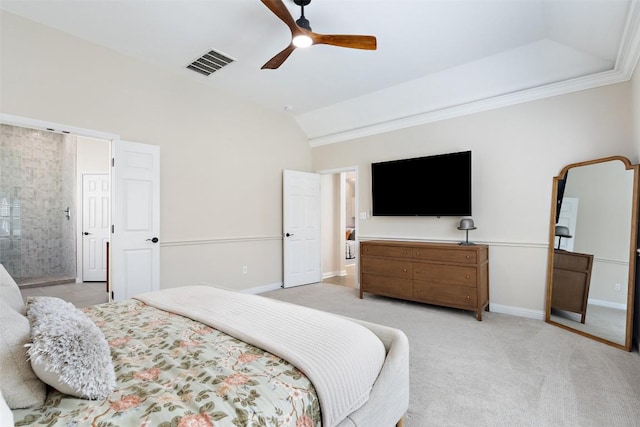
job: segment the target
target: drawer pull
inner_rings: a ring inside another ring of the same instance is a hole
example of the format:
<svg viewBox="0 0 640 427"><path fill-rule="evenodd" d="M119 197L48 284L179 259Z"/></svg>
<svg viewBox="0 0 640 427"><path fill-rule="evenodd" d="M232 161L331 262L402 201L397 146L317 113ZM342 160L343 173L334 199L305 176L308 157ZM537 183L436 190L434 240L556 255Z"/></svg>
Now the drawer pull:
<svg viewBox="0 0 640 427"><path fill-rule="evenodd" d="M470 279L470 275L466 275L466 279Z"/></svg>
<svg viewBox="0 0 640 427"><path fill-rule="evenodd" d="M407 271L406 267L404 270L403 268L403 272L407 272Z"/></svg>
<svg viewBox="0 0 640 427"><path fill-rule="evenodd" d="M470 255L466 255L466 259L470 259Z"/></svg>
<svg viewBox="0 0 640 427"><path fill-rule="evenodd" d="M468 295L467 294L466 299L470 299L470 296Z"/></svg>
<svg viewBox="0 0 640 427"><path fill-rule="evenodd" d="M416 252L416 255L419 256L420 256L420 252Z"/></svg>

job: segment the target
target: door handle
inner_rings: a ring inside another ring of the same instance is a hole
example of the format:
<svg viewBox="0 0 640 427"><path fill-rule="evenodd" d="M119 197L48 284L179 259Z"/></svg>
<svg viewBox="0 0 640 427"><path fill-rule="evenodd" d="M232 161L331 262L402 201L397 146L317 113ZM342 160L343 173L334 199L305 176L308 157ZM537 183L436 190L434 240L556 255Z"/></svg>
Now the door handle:
<svg viewBox="0 0 640 427"><path fill-rule="evenodd" d="M160 240L156 237L154 237L150 239L146 239L146 241L151 241L152 243L156 243Z"/></svg>
<svg viewBox="0 0 640 427"><path fill-rule="evenodd" d="M285 236L287 237L294 236L294 234L286 233Z"/></svg>
<svg viewBox="0 0 640 427"><path fill-rule="evenodd" d="M88 232L83 232L83 235L87 236L85 235L89 235L92 233Z"/></svg>

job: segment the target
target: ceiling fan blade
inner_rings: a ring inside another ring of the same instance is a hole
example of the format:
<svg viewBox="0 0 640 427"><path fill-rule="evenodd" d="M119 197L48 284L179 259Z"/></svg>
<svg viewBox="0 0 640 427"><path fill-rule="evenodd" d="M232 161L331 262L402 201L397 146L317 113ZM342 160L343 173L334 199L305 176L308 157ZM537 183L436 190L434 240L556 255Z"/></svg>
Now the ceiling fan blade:
<svg viewBox="0 0 640 427"><path fill-rule="evenodd" d="M268 8L290 28L292 34L296 34L299 29L294 19L287 8L284 4L282 0L261 0L262 3Z"/></svg>
<svg viewBox="0 0 640 427"><path fill-rule="evenodd" d="M261 69L276 69L280 67L296 48L292 43L289 46L276 55L261 67Z"/></svg>
<svg viewBox="0 0 640 427"><path fill-rule="evenodd" d="M314 44L323 44L341 47L370 50L376 50L377 46L377 41L375 36L363 35L330 35L313 33L312 38Z"/></svg>

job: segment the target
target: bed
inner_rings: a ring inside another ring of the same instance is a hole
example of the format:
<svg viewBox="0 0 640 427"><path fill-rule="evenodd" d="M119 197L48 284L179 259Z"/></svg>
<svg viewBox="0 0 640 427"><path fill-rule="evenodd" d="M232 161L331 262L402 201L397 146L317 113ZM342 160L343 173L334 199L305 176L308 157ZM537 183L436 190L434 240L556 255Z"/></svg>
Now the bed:
<svg viewBox="0 0 640 427"><path fill-rule="evenodd" d="M345 259L356 259L356 249L355 232L355 228L347 228L345 234Z"/></svg>
<svg viewBox="0 0 640 427"><path fill-rule="evenodd" d="M46 391L41 404L18 409L5 392L16 385L7 383L6 361L2 363L2 393L13 410L9 413L16 425L40 424L49 426L76 425L117 426L269 426L380 427L402 425L402 418L408 407L408 340L400 330L346 318L258 296L223 290L208 286L189 286L140 295L130 300L93 306L83 310L82 314L103 336L114 377L112 385L99 393L82 396L77 389L65 390L68 384L44 386ZM44 376L51 375L33 362L40 353L34 352L43 328L51 328L52 318L42 314L44 320L33 319L38 309L51 310L50 305L60 308L64 303L40 297L29 303L25 311L30 320L30 353L34 370ZM4 282L1 297L3 330L7 329L8 316L24 316L17 298L10 299ZM109 377L92 371L92 380L102 380L92 391L109 384ZM40 377L22 381L37 389ZM61 328L72 322L55 311L55 318L65 319ZM2 347L7 347L7 338L3 337Z"/></svg>

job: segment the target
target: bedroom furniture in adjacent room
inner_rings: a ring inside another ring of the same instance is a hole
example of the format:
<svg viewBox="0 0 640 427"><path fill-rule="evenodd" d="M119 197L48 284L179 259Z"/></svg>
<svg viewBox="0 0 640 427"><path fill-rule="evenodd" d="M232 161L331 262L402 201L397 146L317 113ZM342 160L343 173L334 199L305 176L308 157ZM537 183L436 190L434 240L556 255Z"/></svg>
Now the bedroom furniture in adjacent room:
<svg viewBox="0 0 640 427"><path fill-rule="evenodd" d="M356 249L355 232L355 228L347 228L345 232L345 259L356 259Z"/></svg>
<svg viewBox="0 0 640 427"><path fill-rule="evenodd" d="M553 282L556 283L552 297L551 308L563 310L581 315L581 323L584 324L587 310L587 305L590 281L593 262L593 255L571 252L555 249L554 251Z"/></svg>
<svg viewBox="0 0 640 427"><path fill-rule="evenodd" d="M489 310L489 254L487 245L463 245L444 243L375 240L360 242L360 296L362 300L364 292L390 297L442 306L474 311L478 321L482 320L482 310Z"/></svg>
<svg viewBox="0 0 640 427"><path fill-rule="evenodd" d="M594 160L571 164L563 168L553 180L549 236L546 308L545 321L556 326L627 351L632 349L634 299L638 242L638 221L640 181L640 166L632 164L625 156L612 156ZM571 235L573 250L558 250L557 227L570 226L576 229ZM570 205L572 209L563 209L563 205ZM563 212L573 212L569 216Z"/></svg>

